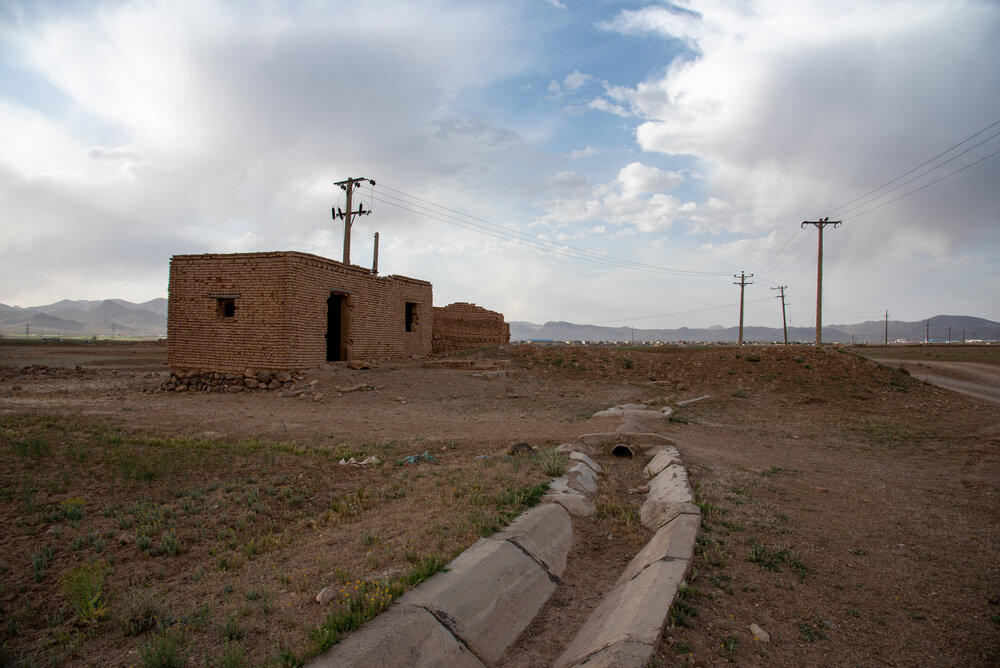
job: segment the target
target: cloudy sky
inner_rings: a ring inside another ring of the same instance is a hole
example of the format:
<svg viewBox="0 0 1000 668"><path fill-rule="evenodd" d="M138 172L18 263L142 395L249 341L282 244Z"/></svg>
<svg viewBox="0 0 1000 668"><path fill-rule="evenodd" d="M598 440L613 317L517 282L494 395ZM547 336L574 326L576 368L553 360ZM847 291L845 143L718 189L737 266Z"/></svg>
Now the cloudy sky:
<svg viewBox="0 0 1000 668"><path fill-rule="evenodd" d="M370 267L374 232L380 232L379 271L431 280L437 305L470 300L516 320L558 320L645 328L736 324L740 295L734 274L755 274L746 290L746 324L781 326L781 305L772 287L785 285L792 325L809 325L815 316L817 230L800 223L825 217L844 222L824 235L824 323L919 319L945 313L1000 320L1000 6L995 0L621 2L609 0L353 0L349 2L240 0L5 0L0 3L0 303L29 307L63 299L121 298L137 301L166 296L169 257L181 253L298 250L341 259L343 228L329 211L346 203L335 182L352 176L375 180L357 192L372 214L354 223L351 261Z"/></svg>

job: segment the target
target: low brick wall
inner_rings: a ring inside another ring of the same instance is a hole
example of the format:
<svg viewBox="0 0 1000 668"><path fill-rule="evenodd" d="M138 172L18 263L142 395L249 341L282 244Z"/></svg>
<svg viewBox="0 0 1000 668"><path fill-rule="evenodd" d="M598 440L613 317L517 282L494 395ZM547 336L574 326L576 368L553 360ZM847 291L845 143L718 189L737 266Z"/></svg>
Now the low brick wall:
<svg viewBox="0 0 1000 668"><path fill-rule="evenodd" d="M508 344L510 340L510 331L509 324L505 322L503 314L485 309L470 303L459 302L443 307L433 307L433 318L432 353L445 353L482 347Z"/></svg>

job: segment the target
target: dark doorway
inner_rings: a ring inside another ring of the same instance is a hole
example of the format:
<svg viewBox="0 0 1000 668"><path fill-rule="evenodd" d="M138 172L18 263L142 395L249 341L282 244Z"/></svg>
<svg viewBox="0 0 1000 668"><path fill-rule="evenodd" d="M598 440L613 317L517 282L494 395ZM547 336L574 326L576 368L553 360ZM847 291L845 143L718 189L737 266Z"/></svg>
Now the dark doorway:
<svg viewBox="0 0 1000 668"><path fill-rule="evenodd" d="M327 308L326 361L347 361L346 347L348 327L347 316L347 299L345 295L331 294L327 301Z"/></svg>

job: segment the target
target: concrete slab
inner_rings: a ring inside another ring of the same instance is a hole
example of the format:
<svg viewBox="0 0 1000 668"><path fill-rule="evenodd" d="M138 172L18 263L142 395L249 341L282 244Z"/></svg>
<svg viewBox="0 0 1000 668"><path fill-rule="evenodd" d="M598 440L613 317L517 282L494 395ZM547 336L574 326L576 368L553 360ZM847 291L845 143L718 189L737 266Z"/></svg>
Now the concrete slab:
<svg viewBox="0 0 1000 668"><path fill-rule="evenodd" d="M592 455L596 453L594 448L581 443L564 443L556 447L556 450L560 452L564 452L568 453L577 452L588 455Z"/></svg>
<svg viewBox="0 0 1000 668"><path fill-rule="evenodd" d="M675 503L691 502L693 498L690 489L687 470L681 464L670 464L665 467L649 482L650 490L647 499L661 499L668 502Z"/></svg>
<svg viewBox="0 0 1000 668"><path fill-rule="evenodd" d="M681 514L671 520L657 531L649 542L629 563L616 583L617 586L634 577L654 562L665 559L678 559L690 562L693 557L695 539L700 526L701 519L700 515L688 514Z"/></svg>
<svg viewBox="0 0 1000 668"><path fill-rule="evenodd" d="M683 561L674 560L655 562L634 578L614 588L595 610L565 651L554 664L556 668L560 668L577 665L600 651L622 642L646 645L655 648L664 627L669 609L679 586L686 574L689 564Z"/></svg>
<svg viewBox="0 0 1000 668"><path fill-rule="evenodd" d="M671 503L659 501L646 500L640 508L640 520L643 525L651 530L656 531L678 516L686 514L693 515L700 515L700 509L692 503Z"/></svg>
<svg viewBox="0 0 1000 668"><path fill-rule="evenodd" d="M588 465L594 472L599 474L603 471L602 467L591 459L587 454L580 452L571 452L569 456L570 461L579 461Z"/></svg>
<svg viewBox="0 0 1000 668"><path fill-rule="evenodd" d="M677 406L682 407L710 398L710 395L706 394L698 397L686 400L676 402Z"/></svg>
<svg viewBox="0 0 1000 668"><path fill-rule="evenodd" d="M676 445L675 441L659 434L643 432L606 432L580 435L579 440L584 444L602 450L607 449L621 443L638 446L657 445Z"/></svg>
<svg viewBox="0 0 1000 668"><path fill-rule="evenodd" d="M620 642L598 652L576 665L589 668L644 668L649 664L657 647L631 642Z"/></svg>
<svg viewBox="0 0 1000 668"><path fill-rule="evenodd" d="M596 506L593 501L580 494L558 493L553 494L551 493L542 497L542 502L557 503L566 509L571 515L581 517L593 517L596 513Z"/></svg>
<svg viewBox="0 0 1000 668"><path fill-rule="evenodd" d="M684 513L699 514L700 510L692 504L693 496L690 490L686 469L678 464L669 464L649 482L650 489L640 509L640 520L644 526L655 531L678 515Z"/></svg>
<svg viewBox="0 0 1000 668"><path fill-rule="evenodd" d="M483 662L494 664L535 616L555 589L555 585L542 567L518 548L504 540L482 539L460 555L448 565L449 571L437 574L399 599L399 604L423 607L431 612Z"/></svg>
<svg viewBox="0 0 1000 668"><path fill-rule="evenodd" d="M660 446L659 451L647 465L644 469L645 475L649 477L655 477L668 466L672 464L682 465L682 461L678 450L672 446Z"/></svg>
<svg viewBox="0 0 1000 668"><path fill-rule="evenodd" d="M676 442L672 439L657 433L641 432L624 432L617 435L621 437L625 437L630 445L640 446L657 445L676 445Z"/></svg>
<svg viewBox="0 0 1000 668"><path fill-rule="evenodd" d="M307 668L342 668L346 666L410 666L428 668L445 665L460 668L483 668L484 664L479 660L425 609L397 604L352 633L340 643L306 664Z"/></svg>
<svg viewBox="0 0 1000 668"><path fill-rule="evenodd" d="M579 492L569 486L569 479L566 475L553 479L549 484L549 493L566 493L579 494Z"/></svg>
<svg viewBox="0 0 1000 668"><path fill-rule="evenodd" d="M591 433L582 435L577 439L585 445L601 449L610 445L611 446L620 442L621 435L616 433Z"/></svg>
<svg viewBox="0 0 1000 668"><path fill-rule="evenodd" d="M513 541L547 569L554 576L561 577L565 571L568 553L572 545L572 524L568 511L559 504L544 504L535 507L518 517L507 529L492 536L493 539Z"/></svg>
<svg viewBox="0 0 1000 668"><path fill-rule="evenodd" d="M623 417L635 417L641 419L660 420L664 420L670 417L657 410L655 410L644 406L640 409L633 409L627 408L622 410Z"/></svg>
<svg viewBox="0 0 1000 668"><path fill-rule="evenodd" d="M582 462L578 462L567 468L566 476L568 480L569 487L578 491L591 495L596 493L598 489L597 476L589 466Z"/></svg>

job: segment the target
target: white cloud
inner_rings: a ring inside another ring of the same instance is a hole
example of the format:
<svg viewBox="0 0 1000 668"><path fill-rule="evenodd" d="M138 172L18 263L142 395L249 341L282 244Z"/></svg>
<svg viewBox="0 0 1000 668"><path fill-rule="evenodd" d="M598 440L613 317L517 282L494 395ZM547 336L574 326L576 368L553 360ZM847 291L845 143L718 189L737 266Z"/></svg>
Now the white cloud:
<svg viewBox="0 0 1000 668"><path fill-rule="evenodd" d="M1000 7L990 2L904 2L785 2L762 0L744 5L719 1L691 2L681 12L660 6L622 12L603 27L626 35L643 34L683 40L694 52L673 62L660 76L633 87L610 87L618 104L600 103L591 106L620 116L632 114L644 119L635 130L638 144L644 151L696 157L709 187L737 208L737 229L760 233L785 220L790 225L838 205L919 163L1000 116L995 63L1000 36ZM985 164L973 174L883 210L869 218L883 224L929 231L947 216L962 236L982 238L982 219L996 216L977 204L991 199L974 191L1000 175L998 166ZM709 232L734 221L705 219L700 224ZM928 245L914 244L909 256L928 251Z"/></svg>
<svg viewBox="0 0 1000 668"><path fill-rule="evenodd" d="M556 196L541 205L544 212L539 221L560 230L568 226L577 230L570 233L574 238L585 233L580 225L596 222L611 224L630 233L637 231L647 233L669 229L679 220L688 220L699 208L692 202L683 202L677 197L662 191L672 190L684 181L684 176L676 172L663 170L634 161L622 168L613 181L592 185L572 172L563 172L550 182L549 194ZM606 225L598 225L590 230L607 229Z"/></svg>
<svg viewBox="0 0 1000 668"><path fill-rule="evenodd" d="M566 90L573 91L578 89L595 79L590 75L582 73L576 70L564 78L563 85Z"/></svg>
<svg viewBox="0 0 1000 668"><path fill-rule="evenodd" d="M665 171L655 167L645 165L639 162L632 162L621 169L618 174L618 179L621 184L621 192L624 197L632 198L645 194L674 189L684 181L684 175L673 171Z"/></svg>
<svg viewBox="0 0 1000 668"><path fill-rule="evenodd" d="M597 154L602 152L589 145L582 149L575 150L570 153L570 157L573 159L580 159L590 157Z"/></svg>

